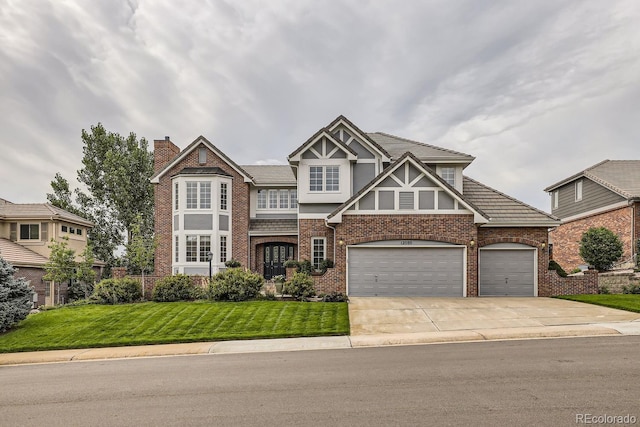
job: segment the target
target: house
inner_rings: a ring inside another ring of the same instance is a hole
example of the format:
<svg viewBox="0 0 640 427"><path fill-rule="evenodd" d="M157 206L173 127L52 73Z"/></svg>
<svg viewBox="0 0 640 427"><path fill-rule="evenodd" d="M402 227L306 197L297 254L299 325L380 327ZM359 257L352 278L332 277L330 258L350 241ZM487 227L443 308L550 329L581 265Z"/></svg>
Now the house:
<svg viewBox="0 0 640 427"><path fill-rule="evenodd" d="M585 264L579 254L579 244L582 234L592 227L605 227L619 236L623 244L624 253L621 261L633 261L636 254L636 243L640 237L640 160L605 160L544 189L551 195L551 213L561 220L561 224L550 231L550 239L553 244L553 259L566 269L570 270Z"/></svg>
<svg viewBox="0 0 640 427"><path fill-rule="evenodd" d="M287 157L288 166L238 165L202 135L181 151L169 138L155 141L155 174L151 180L155 187L157 249L155 271L160 276L178 273L208 275L210 258L213 272L223 269L225 261L235 257L243 265L269 278L284 271L282 265L285 259L308 259L318 269L324 259L334 260L334 267L313 277L319 292L345 292L351 296L400 295L430 296L549 295L553 293L548 267L548 229L559 224L556 218L463 175L463 171L475 159L470 155L383 133L366 133L342 115L304 142Z"/></svg>
<svg viewBox="0 0 640 427"><path fill-rule="evenodd" d="M0 198L0 256L10 263L19 270L18 276L27 278L36 293L34 301L37 305L52 305L66 300L67 284L60 285L60 295L55 291L55 299L50 296L54 294L52 284L43 280L45 274L44 266L48 261L51 251L49 247L51 240L60 241L63 237L67 237L69 248L75 250L78 257L85 249L87 244L87 233L94 224L81 217L47 203L33 204L18 204Z"/></svg>

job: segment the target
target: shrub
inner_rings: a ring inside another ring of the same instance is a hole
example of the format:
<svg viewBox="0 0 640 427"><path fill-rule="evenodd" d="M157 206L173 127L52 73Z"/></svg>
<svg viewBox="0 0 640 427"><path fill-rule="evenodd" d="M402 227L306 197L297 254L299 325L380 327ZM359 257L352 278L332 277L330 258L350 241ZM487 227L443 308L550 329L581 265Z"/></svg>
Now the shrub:
<svg viewBox="0 0 640 427"><path fill-rule="evenodd" d="M232 268L227 270L220 272L213 276L208 289L208 294L209 298L217 301L243 301L256 298L260 291L264 283L264 279L261 275L240 269L236 268Z"/></svg>
<svg viewBox="0 0 640 427"><path fill-rule="evenodd" d="M562 277L566 277L568 276L565 270L554 260L550 260L549 263L548 269L551 270L555 270L561 278Z"/></svg>
<svg viewBox="0 0 640 427"><path fill-rule="evenodd" d="M325 302L346 302L348 301L348 297L344 294L339 292L332 292L332 293L321 295L322 301Z"/></svg>
<svg viewBox="0 0 640 427"><path fill-rule="evenodd" d="M93 294L95 285L93 283L87 282L73 281L73 283L69 286L68 291L68 298L70 302L81 300L89 298Z"/></svg>
<svg viewBox="0 0 640 427"><path fill-rule="evenodd" d="M582 273L582 269L578 267L571 270L570 274Z"/></svg>
<svg viewBox="0 0 640 427"><path fill-rule="evenodd" d="M333 260L329 259L323 259L320 264L320 270L324 273L329 268L333 268L334 264Z"/></svg>
<svg viewBox="0 0 640 427"><path fill-rule="evenodd" d="M580 255L589 265L593 265L598 271L605 271L611 269L614 263L619 260L623 253L623 245L618 236L611 231L604 227L594 227L583 233L580 244Z"/></svg>
<svg viewBox="0 0 640 427"><path fill-rule="evenodd" d="M0 258L0 333L4 332L22 320L26 318L30 311L32 306L32 298L33 292L24 278L15 278L14 274L17 270L10 264L2 258Z"/></svg>
<svg viewBox="0 0 640 427"><path fill-rule="evenodd" d="M608 286L604 285L600 287L599 288L599 294L610 294L610 291Z"/></svg>
<svg viewBox="0 0 640 427"><path fill-rule="evenodd" d="M225 262L225 266L228 268L237 268L241 267L241 262L235 259L231 259Z"/></svg>
<svg viewBox="0 0 640 427"><path fill-rule="evenodd" d="M182 274L172 276L168 276L158 281L154 287L152 295L152 300L158 302L164 302L187 301L194 300L202 297L202 293L201 288L195 286L193 282L189 276Z"/></svg>
<svg viewBox="0 0 640 427"><path fill-rule="evenodd" d="M286 260L283 265L284 265L285 268L299 268L299 262L295 260Z"/></svg>
<svg viewBox="0 0 640 427"><path fill-rule="evenodd" d="M130 303L135 302L141 299L141 285L139 281L131 278L123 278L121 279L104 279L97 284L91 297L93 301L103 304L107 304Z"/></svg>
<svg viewBox="0 0 640 427"><path fill-rule="evenodd" d="M636 243L636 269L640 269L640 239L638 239Z"/></svg>
<svg viewBox="0 0 640 427"><path fill-rule="evenodd" d="M297 272L307 274L311 274L314 270L312 263L308 260L307 259L300 261L298 264L298 268Z"/></svg>
<svg viewBox="0 0 640 427"><path fill-rule="evenodd" d="M283 293L290 295L299 300L303 301L316 295L313 279L308 273L296 272L291 279L284 284Z"/></svg>
<svg viewBox="0 0 640 427"><path fill-rule="evenodd" d="M623 294L640 294L640 284L630 284L632 285L622 287Z"/></svg>

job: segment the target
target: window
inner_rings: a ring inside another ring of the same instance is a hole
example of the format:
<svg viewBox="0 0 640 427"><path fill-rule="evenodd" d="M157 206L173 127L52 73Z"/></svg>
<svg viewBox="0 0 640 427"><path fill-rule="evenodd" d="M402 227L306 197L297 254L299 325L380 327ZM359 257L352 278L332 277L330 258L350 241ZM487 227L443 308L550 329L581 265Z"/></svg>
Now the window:
<svg viewBox="0 0 640 427"><path fill-rule="evenodd" d="M269 190L269 209L277 209L278 207L278 190Z"/></svg>
<svg viewBox="0 0 640 427"><path fill-rule="evenodd" d="M211 237L209 236L200 236L199 239L200 239L199 244L199 258L200 262L209 262L208 255L211 250Z"/></svg>
<svg viewBox="0 0 640 427"><path fill-rule="evenodd" d="M279 193L279 208L282 209L288 209L289 207L289 191L287 190L280 190Z"/></svg>
<svg viewBox="0 0 640 427"><path fill-rule="evenodd" d="M186 259L185 257L186 262L197 262L197 236L193 235L187 235L186 238Z"/></svg>
<svg viewBox="0 0 640 427"><path fill-rule="evenodd" d="M64 232L68 232L68 227L66 225L62 225L61 227L61 231Z"/></svg>
<svg viewBox="0 0 640 427"><path fill-rule="evenodd" d="M339 191L339 166L310 166L310 191L315 192L320 192L325 191L330 192Z"/></svg>
<svg viewBox="0 0 640 427"><path fill-rule="evenodd" d="M76 234L78 235L82 235L82 230L81 228L77 228L76 230Z"/></svg>
<svg viewBox="0 0 640 427"><path fill-rule="evenodd" d="M179 262L179 236L175 236L175 249L174 247L175 255L174 253L175 258L175 262Z"/></svg>
<svg viewBox="0 0 640 427"><path fill-rule="evenodd" d="M187 194L187 209L211 209L211 182L186 182Z"/></svg>
<svg viewBox="0 0 640 427"><path fill-rule="evenodd" d="M196 209L197 207L197 191L198 183L196 182L188 182L186 183L187 193L187 209Z"/></svg>
<svg viewBox="0 0 640 427"><path fill-rule="evenodd" d="M339 191L339 166L326 166L326 191Z"/></svg>
<svg viewBox="0 0 640 427"><path fill-rule="evenodd" d="M74 234L75 234L75 228L70 226L69 229L69 233Z"/></svg>
<svg viewBox="0 0 640 427"><path fill-rule="evenodd" d="M293 189L262 189L257 191L257 209L262 210L289 210L298 209L297 190Z"/></svg>
<svg viewBox="0 0 640 427"><path fill-rule="evenodd" d="M553 205L554 209L557 209L559 205L559 193L557 190L553 192Z"/></svg>
<svg viewBox="0 0 640 427"><path fill-rule="evenodd" d="M39 240L40 236L39 224L20 224L20 240Z"/></svg>
<svg viewBox="0 0 640 427"><path fill-rule="evenodd" d="M179 184L177 181L174 186L174 209L177 210L179 209Z"/></svg>
<svg viewBox="0 0 640 427"><path fill-rule="evenodd" d="M441 169L441 176L445 182L452 186L455 186L455 168L447 167Z"/></svg>
<svg viewBox="0 0 640 427"><path fill-rule="evenodd" d="M318 238L314 237L312 240L312 263L315 269L320 269L322 261L325 259L325 248L326 238Z"/></svg>
<svg viewBox="0 0 640 427"><path fill-rule="evenodd" d="M198 155L198 161L200 165L206 164L207 160L207 149L202 147L203 148L199 148Z"/></svg>
<svg viewBox="0 0 640 427"><path fill-rule="evenodd" d="M268 191L266 190L258 190L257 197L257 209L266 209L267 207L267 195Z"/></svg>
<svg viewBox="0 0 640 427"><path fill-rule="evenodd" d="M576 181L575 186L575 201L577 202L582 200L582 196L583 184L582 180L578 181Z"/></svg>
<svg viewBox="0 0 640 427"><path fill-rule="evenodd" d="M200 209L211 209L211 182L200 182Z"/></svg>
<svg viewBox="0 0 640 427"><path fill-rule="evenodd" d="M310 191L314 192L318 192L323 191L323 168L320 166L310 166Z"/></svg>
<svg viewBox="0 0 640 427"><path fill-rule="evenodd" d="M227 236L220 236L220 262L223 263L227 261Z"/></svg>
<svg viewBox="0 0 640 427"><path fill-rule="evenodd" d="M227 183L221 183L220 186L220 209L223 210L227 210Z"/></svg>

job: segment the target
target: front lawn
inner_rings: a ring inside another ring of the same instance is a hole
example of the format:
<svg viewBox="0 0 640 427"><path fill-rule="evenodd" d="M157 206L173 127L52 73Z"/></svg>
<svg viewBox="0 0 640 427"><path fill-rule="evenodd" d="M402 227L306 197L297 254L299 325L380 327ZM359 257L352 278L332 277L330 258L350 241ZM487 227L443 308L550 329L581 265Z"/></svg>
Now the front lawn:
<svg viewBox="0 0 640 427"><path fill-rule="evenodd" d="M60 308L31 315L12 330L0 336L0 353L43 350L137 345L244 339L349 335L348 307L346 303L338 303L262 301L236 303L224 302L207 302L145 303L118 305L90 305Z"/></svg>
<svg viewBox="0 0 640 427"><path fill-rule="evenodd" d="M557 298L576 301L593 304L634 312L640 312L640 295L634 294L598 294L594 295L578 295L558 296Z"/></svg>

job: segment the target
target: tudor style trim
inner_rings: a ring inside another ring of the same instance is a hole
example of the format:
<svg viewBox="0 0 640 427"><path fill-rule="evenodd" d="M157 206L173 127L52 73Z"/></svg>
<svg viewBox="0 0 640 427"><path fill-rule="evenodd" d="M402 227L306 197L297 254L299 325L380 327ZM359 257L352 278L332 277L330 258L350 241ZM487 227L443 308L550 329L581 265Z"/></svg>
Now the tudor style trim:
<svg viewBox="0 0 640 427"><path fill-rule="evenodd" d="M332 143L346 153L348 161L357 161L357 153L338 139L333 136L328 128L322 128L317 132L297 149L287 157L289 163L299 164L302 154L313 147L316 143L324 138L328 139Z"/></svg>

